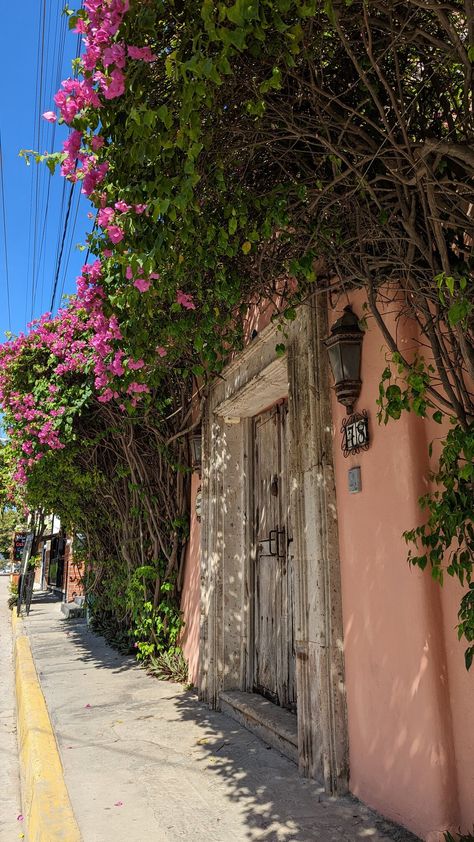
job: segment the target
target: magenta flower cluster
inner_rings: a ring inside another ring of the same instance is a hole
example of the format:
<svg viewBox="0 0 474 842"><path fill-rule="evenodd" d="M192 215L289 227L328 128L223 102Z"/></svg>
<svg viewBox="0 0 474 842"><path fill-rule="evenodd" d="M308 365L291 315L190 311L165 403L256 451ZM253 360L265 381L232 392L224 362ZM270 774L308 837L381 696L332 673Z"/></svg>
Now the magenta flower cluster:
<svg viewBox="0 0 474 842"><path fill-rule="evenodd" d="M52 319L49 313L29 325L30 331L0 346L0 402L12 425L8 431L17 459L14 481L21 484L26 483L28 471L48 451L64 448L62 438L71 390L78 387L84 374L92 372L98 402L105 403L114 400L124 412L126 401L133 406L150 390L146 382L147 367L143 359L134 359L124 351L119 321L116 315L106 315L104 308L106 295L103 282L107 264L98 260L84 266L77 282L77 296ZM97 223L104 233L103 261L114 259L115 247L121 244L119 251L120 262L124 267L124 282L130 282L142 294L148 293L160 275L137 268L126 243L127 219L147 213L147 203L130 203L119 197L112 203L106 192L108 168L106 138L83 131L84 118L89 110L99 110L105 103L123 95L126 88L126 70L128 61L155 62L157 58L148 45L140 46L126 44L118 38L120 26L129 8L129 0L84 0L83 9L78 15L76 31L83 35L82 78L65 79L54 99L61 119L72 129L63 146L62 175L71 182L81 181L83 193L91 198L98 209ZM29 395L12 389L12 374L31 349L36 353L44 351L53 362L51 382L39 381ZM186 311L197 307L191 294L178 289L175 302ZM165 347L156 346L156 358L163 359L169 353ZM59 118L53 110L42 114L47 121L54 122ZM135 379L130 379L130 372L141 372Z"/></svg>

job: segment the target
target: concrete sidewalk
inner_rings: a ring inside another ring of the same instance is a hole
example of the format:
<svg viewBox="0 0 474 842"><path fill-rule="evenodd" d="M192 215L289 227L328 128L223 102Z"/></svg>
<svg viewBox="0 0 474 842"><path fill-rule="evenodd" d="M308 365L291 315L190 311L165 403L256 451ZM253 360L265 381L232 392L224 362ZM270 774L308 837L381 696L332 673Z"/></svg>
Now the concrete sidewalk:
<svg viewBox="0 0 474 842"><path fill-rule="evenodd" d="M254 839L269 842L353 842L363 840L408 842L413 836L386 823L352 799L327 799L316 783L300 778L294 765L230 719L201 705L193 692L187 692L179 685L162 682L147 676L131 658L120 656L81 622L60 620L59 605L36 596L29 617L24 622L62 759L67 787L84 842L126 842L190 840L201 842L247 842Z"/></svg>

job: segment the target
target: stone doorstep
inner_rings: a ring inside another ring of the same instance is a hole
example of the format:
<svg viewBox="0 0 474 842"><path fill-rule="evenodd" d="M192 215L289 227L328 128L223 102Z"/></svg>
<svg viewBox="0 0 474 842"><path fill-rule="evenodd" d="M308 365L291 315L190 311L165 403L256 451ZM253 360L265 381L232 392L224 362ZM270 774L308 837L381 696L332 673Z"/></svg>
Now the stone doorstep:
<svg viewBox="0 0 474 842"><path fill-rule="evenodd" d="M222 691L219 696L221 711L235 720L298 765L298 749L297 716L271 702L259 695L240 691Z"/></svg>
<svg viewBox="0 0 474 842"><path fill-rule="evenodd" d="M75 603L66 603L62 602L60 609L63 615L64 615L64 619L81 618L85 617L85 611L84 607L79 605Z"/></svg>

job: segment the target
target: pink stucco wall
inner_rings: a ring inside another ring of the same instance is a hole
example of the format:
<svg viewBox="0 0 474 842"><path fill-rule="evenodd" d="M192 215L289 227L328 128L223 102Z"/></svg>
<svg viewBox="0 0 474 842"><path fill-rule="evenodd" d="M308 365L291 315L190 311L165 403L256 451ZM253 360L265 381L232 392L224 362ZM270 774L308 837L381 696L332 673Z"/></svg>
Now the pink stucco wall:
<svg viewBox="0 0 474 842"><path fill-rule="evenodd" d="M369 410L371 442L369 451L345 459L340 448L340 428L345 409L333 398L334 448L341 565L351 776L351 791L380 812L406 826L425 839L438 839L438 833L446 828L469 827L474 823L474 735L469 723L473 700L473 676L466 673L463 661L463 646L457 641L455 627L460 588L450 580L442 590L427 574L408 568L407 549L401 532L418 524L422 518L417 500L429 487L427 445L432 436L440 432L411 414L404 414L400 420L380 427L376 418L378 385L385 361L382 336L371 323L363 342L362 392L356 408ZM355 495L348 492L348 468L360 465L363 491ZM407 322L399 328L399 337L407 349L413 344L414 326ZM355 312L362 314L362 300L359 293L350 299Z"/></svg>
<svg viewBox="0 0 474 842"><path fill-rule="evenodd" d="M196 495L201 482L198 473L193 473L191 487L191 513L190 538L186 553L182 591L181 607L185 623L181 643L185 657L188 663L190 682L197 684L199 677L199 648L200 626L200 524L197 519L195 509Z"/></svg>

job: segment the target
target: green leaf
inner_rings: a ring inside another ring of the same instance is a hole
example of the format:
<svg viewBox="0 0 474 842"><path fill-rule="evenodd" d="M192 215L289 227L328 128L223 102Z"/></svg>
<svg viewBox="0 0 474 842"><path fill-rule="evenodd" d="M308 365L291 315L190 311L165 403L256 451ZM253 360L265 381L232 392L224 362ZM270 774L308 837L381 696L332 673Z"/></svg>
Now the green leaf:
<svg viewBox="0 0 474 842"><path fill-rule="evenodd" d="M401 388L395 384L391 384L386 391L386 396L387 400L392 401L401 400Z"/></svg>
<svg viewBox="0 0 474 842"><path fill-rule="evenodd" d="M469 315L472 308L470 302L466 299L461 299L452 304L448 311L448 320L451 326L454 326L462 322Z"/></svg>
<svg viewBox="0 0 474 842"><path fill-rule="evenodd" d="M170 129L173 122L172 116L167 106L163 105L157 109L157 113L160 119L164 124L167 129Z"/></svg>

